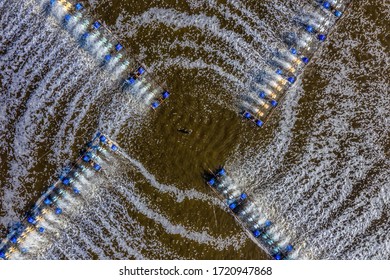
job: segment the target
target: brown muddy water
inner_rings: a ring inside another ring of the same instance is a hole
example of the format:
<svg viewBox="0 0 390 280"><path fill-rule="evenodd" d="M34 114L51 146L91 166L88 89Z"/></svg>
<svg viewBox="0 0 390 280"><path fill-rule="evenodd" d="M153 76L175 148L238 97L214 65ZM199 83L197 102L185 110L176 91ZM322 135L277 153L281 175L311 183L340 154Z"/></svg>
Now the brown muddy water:
<svg viewBox="0 0 390 280"><path fill-rule="evenodd" d="M99 130L121 145L122 155L106 155L102 160L103 172L96 175L87 175L77 182L82 196L69 195L62 203L64 215L47 217L45 234L34 233L25 242L27 253L14 253L11 258L48 259L265 259L271 257L253 242L205 183L203 176L205 171L224 165L229 175L241 189L246 191L271 221L275 238L294 244L296 258L323 259L390 259L389 175L389 4L384 1L354 1L332 29L327 41L323 43L264 127L260 129L240 117L241 96L246 94L260 69L267 67L267 61L275 49L288 49L284 39L288 32L300 30L294 20L315 1L238 1L234 0L140 1L84 1L83 18L99 19L125 47L127 57L139 59L158 82L171 92L169 99L154 111L149 105L121 88L125 74L101 67L102 48L81 48L76 38L80 37L78 29L64 27L53 12L45 12L46 1L1 0L0 5L0 202L0 230L2 238L7 235L7 227L23 218L25 213L56 178L63 168L77 157L79 148ZM192 131L186 135L180 129Z"/></svg>

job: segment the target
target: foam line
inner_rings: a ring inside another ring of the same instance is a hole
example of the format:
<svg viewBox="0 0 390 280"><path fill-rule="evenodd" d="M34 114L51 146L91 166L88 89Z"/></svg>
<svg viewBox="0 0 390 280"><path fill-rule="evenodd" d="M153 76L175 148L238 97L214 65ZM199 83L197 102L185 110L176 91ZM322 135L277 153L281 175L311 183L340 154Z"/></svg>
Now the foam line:
<svg viewBox="0 0 390 280"><path fill-rule="evenodd" d="M146 168L137 160L132 158L128 155L122 151L121 155L126 159L140 171L143 176L147 179L150 184L161 192L166 193L172 194L176 196L177 202L181 202L185 199L194 199L203 201L207 201L213 205L221 205L217 199L211 198L207 195L199 192L193 189L189 190L181 190L173 186L168 185L160 184L152 174L148 172Z"/></svg>

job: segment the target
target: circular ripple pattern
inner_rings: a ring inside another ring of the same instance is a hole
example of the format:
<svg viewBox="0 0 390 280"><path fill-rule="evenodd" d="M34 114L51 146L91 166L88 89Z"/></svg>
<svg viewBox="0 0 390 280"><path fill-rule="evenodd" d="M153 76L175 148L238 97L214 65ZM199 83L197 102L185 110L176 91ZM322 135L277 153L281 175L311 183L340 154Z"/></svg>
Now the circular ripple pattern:
<svg viewBox="0 0 390 280"><path fill-rule="evenodd" d="M50 220L51 232L31 237L29 253L20 257L47 259L145 259L193 259L266 258L204 185L201 174L204 170L225 163L237 182L251 194L275 223L279 232L289 237L306 258L390 258L389 221L389 119L388 72L387 26L378 19L388 17L389 5L366 0L355 3L292 89L271 122L262 130L256 130L238 117L236 111L240 94L247 90L257 71L264 67L275 49L284 47L283 36L293 28L296 15L312 1L240 1L236 0L206 1L89 1L85 3L89 13L104 21L128 49L143 61L159 80L168 84L173 96L155 113L120 91L119 81L100 68L96 62L54 18L45 14L37 1L4 1L0 3L0 183L0 227L4 236L8 225L18 220L70 160L76 157L78 148L99 128L120 143L125 153L105 161L105 172L96 177L86 178L82 199L68 202L68 213L58 220ZM192 130L190 135L179 133L180 127Z"/></svg>

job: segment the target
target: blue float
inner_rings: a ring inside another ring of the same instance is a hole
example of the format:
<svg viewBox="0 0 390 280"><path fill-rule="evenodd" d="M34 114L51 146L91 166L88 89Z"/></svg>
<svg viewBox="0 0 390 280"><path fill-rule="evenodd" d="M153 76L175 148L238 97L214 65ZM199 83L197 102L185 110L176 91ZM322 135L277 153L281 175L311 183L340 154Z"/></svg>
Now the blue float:
<svg viewBox="0 0 390 280"><path fill-rule="evenodd" d="M212 186L215 184L215 178L211 178L207 183Z"/></svg>
<svg viewBox="0 0 390 280"><path fill-rule="evenodd" d="M0 252L0 258L5 259L6 257L5 253L2 249Z"/></svg>
<svg viewBox="0 0 390 280"><path fill-rule="evenodd" d="M101 141L99 142L105 143L107 139L106 138L104 135L101 135L99 139Z"/></svg>
<svg viewBox="0 0 390 280"><path fill-rule="evenodd" d="M289 83L293 84L295 81L295 77L288 77L287 80Z"/></svg>
<svg viewBox="0 0 390 280"><path fill-rule="evenodd" d="M170 94L168 91L164 91L162 94L162 98L163 100L167 99L170 95Z"/></svg>
<svg viewBox="0 0 390 280"><path fill-rule="evenodd" d="M309 58L305 57L302 57L301 59L303 63L308 64L309 62Z"/></svg>
<svg viewBox="0 0 390 280"><path fill-rule="evenodd" d="M53 204L52 203L51 199L47 197L46 199L45 197L44 204L47 205Z"/></svg>
<svg viewBox="0 0 390 280"><path fill-rule="evenodd" d="M277 101L273 100L271 100L270 103L272 107L276 107L278 103Z"/></svg>
<svg viewBox="0 0 390 280"><path fill-rule="evenodd" d="M324 0L323 5L324 8L329 10L331 8L331 4L327 1L325 1Z"/></svg>
<svg viewBox="0 0 390 280"><path fill-rule="evenodd" d="M319 41L325 41L326 39L326 35L322 34L319 34L317 37Z"/></svg>
<svg viewBox="0 0 390 280"><path fill-rule="evenodd" d="M241 199L244 200L248 197L247 196L246 193L242 193L240 196Z"/></svg>
<svg viewBox="0 0 390 280"><path fill-rule="evenodd" d="M281 260L282 259L282 255L278 253L279 254L274 255L275 260Z"/></svg>
<svg viewBox="0 0 390 280"><path fill-rule="evenodd" d="M262 127L263 126L263 122L260 120L256 120L255 122L258 127Z"/></svg>
<svg viewBox="0 0 390 280"><path fill-rule="evenodd" d="M70 179L66 177L62 179L62 183L65 185L69 185L70 183Z"/></svg>
<svg viewBox="0 0 390 280"><path fill-rule="evenodd" d="M335 12L334 10L334 15L337 17L341 17L342 16L342 12L337 10Z"/></svg>
<svg viewBox="0 0 390 280"><path fill-rule="evenodd" d="M55 214L60 215L62 213L62 209L60 208L56 208L55 210Z"/></svg>
<svg viewBox="0 0 390 280"><path fill-rule="evenodd" d="M111 60L111 56L112 55L109 54L105 55L104 59L107 63L108 62Z"/></svg>
<svg viewBox="0 0 390 280"><path fill-rule="evenodd" d="M18 237L14 236L10 239L11 243L16 244L17 242L17 238Z"/></svg>
<svg viewBox="0 0 390 280"><path fill-rule="evenodd" d="M34 217L28 217L27 222L31 224L35 224L35 222L36 222Z"/></svg>
<svg viewBox="0 0 390 280"><path fill-rule="evenodd" d="M83 161L86 162L90 162L91 160L91 159L88 155L84 155L82 158Z"/></svg>
<svg viewBox="0 0 390 280"><path fill-rule="evenodd" d="M97 21L93 23L93 27L96 29L100 28L101 27L101 23Z"/></svg>
<svg viewBox="0 0 390 280"><path fill-rule="evenodd" d="M226 170L225 172L224 168L220 168L217 173L218 176L225 176L226 174Z"/></svg>
<svg viewBox="0 0 390 280"><path fill-rule="evenodd" d="M252 117L250 113L249 112L245 112L244 114L244 118L249 119Z"/></svg>
<svg viewBox="0 0 390 280"><path fill-rule="evenodd" d="M232 202L234 203L229 204L229 208L232 210L233 210L237 207L237 203L236 202Z"/></svg>
<svg viewBox="0 0 390 280"><path fill-rule="evenodd" d="M70 14L66 14L64 18L65 21L68 22L69 22L70 18L71 20L71 15Z"/></svg>
<svg viewBox="0 0 390 280"><path fill-rule="evenodd" d="M80 191L75 187L74 186L73 191L75 194L80 194Z"/></svg>
<svg viewBox="0 0 390 280"><path fill-rule="evenodd" d="M265 227L268 227L272 225L272 222L268 220L265 222Z"/></svg>
<svg viewBox="0 0 390 280"><path fill-rule="evenodd" d="M130 78L126 80L126 83L130 85L134 84L135 83L135 79L132 77L130 77Z"/></svg>
<svg viewBox="0 0 390 280"><path fill-rule="evenodd" d="M95 163L93 167L96 171L100 171L101 170L101 166L99 164Z"/></svg>
<svg viewBox="0 0 390 280"><path fill-rule="evenodd" d="M139 75L142 75L145 71L146 70L142 67L139 67L137 71Z"/></svg>
<svg viewBox="0 0 390 280"><path fill-rule="evenodd" d="M157 109L155 108L159 107L160 103L156 101L157 102L153 102L151 106L152 106L153 109Z"/></svg>
<svg viewBox="0 0 390 280"><path fill-rule="evenodd" d="M81 36L81 39L85 40L86 39L91 35L87 32L85 33Z"/></svg>
<svg viewBox="0 0 390 280"><path fill-rule="evenodd" d="M38 229L40 233L42 233L46 230L45 229L44 227L39 227L39 229Z"/></svg>
<svg viewBox="0 0 390 280"><path fill-rule="evenodd" d="M79 10L83 9L83 5L81 3L77 3L76 5L75 3L75 9L79 11Z"/></svg>
<svg viewBox="0 0 390 280"><path fill-rule="evenodd" d="M53 6L56 2L56 0L50 0L50 5L52 5Z"/></svg>
<svg viewBox="0 0 390 280"><path fill-rule="evenodd" d="M291 252L293 250L293 246L290 244L289 243L286 247L286 251L289 252Z"/></svg>
<svg viewBox="0 0 390 280"><path fill-rule="evenodd" d="M295 55L296 53L297 55L297 50L295 48L291 48L290 51L291 53Z"/></svg>
<svg viewBox="0 0 390 280"><path fill-rule="evenodd" d="M267 98L266 97L266 95L264 91L262 91L259 93L259 97L263 99Z"/></svg>
<svg viewBox="0 0 390 280"><path fill-rule="evenodd" d="M118 149L118 147L117 146L113 144L111 147L111 148L113 151L117 151Z"/></svg>
<svg viewBox="0 0 390 280"><path fill-rule="evenodd" d="M276 72L277 74L282 75L283 73L284 72L280 69L277 69Z"/></svg>
<svg viewBox="0 0 390 280"><path fill-rule="evenodd" d="M258 230L257 230L253 231L254 238L255 236L256 238L260 236L261 232Z"/></svg>
<svg viewBox="0 0 390 280"><path fill-rule="evenodd" d="M313 33L314 32L314 28L310 25L307 25L305 29L306 29L306 31L310 32L308 33Z"/></svg>
<svg viewBox="0 0 390 280"><path fill-rule="evenodd" d="M116 51L120 51L123 47L119 42L115 47Z"/></svg>

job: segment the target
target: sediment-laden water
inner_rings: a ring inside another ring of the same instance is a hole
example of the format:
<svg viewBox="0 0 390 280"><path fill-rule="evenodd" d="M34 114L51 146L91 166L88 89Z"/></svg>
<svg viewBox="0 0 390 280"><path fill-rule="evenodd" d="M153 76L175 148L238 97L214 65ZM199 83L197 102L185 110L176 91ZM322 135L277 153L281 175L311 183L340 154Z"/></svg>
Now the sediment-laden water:
<svg viewBox="0 0 390 280"><path fill-rule="evenodd" d="M15 254L13 258L60 259L256 259L269 257L251 241L222 204L205 185L202 176L205 170L223 165L237 184L250 195L273 222L273 234L294 244L298 258L331 259L390 259L389 222L389 155L388 32L389 5L382 1L354 1L311 60L264 127L260 129L238 115L243 95L247 94L259 72L266 67L275 50L285 48L288 32L297 31L296 20L301 18L303 10L313 6L314 1L94 1L84 2L83 18L88 14L104 23L125 47L124 57L141 60L155 80L172 95L154 111L149 106L155 95L154 87L143 84L133 90L123 90L122 85L127 73L120 68L120 62L103 66L106 50L93 44L80 47L81 21L62 24L60 11L45 11L42 1L1 0L0 5L0 206L0 230L4 237L8 226L21 219L29 208L56 178L63 168L77 157L79 148L99 129L120 144L122 153L104 159L102 172L97 176L86 176L80 184L84 189L79 197L64 201L64 216L47 216L45 234L34 233L27 241L28 253ZM190 134L181 133L179 129L192 130Z"/></svg>

